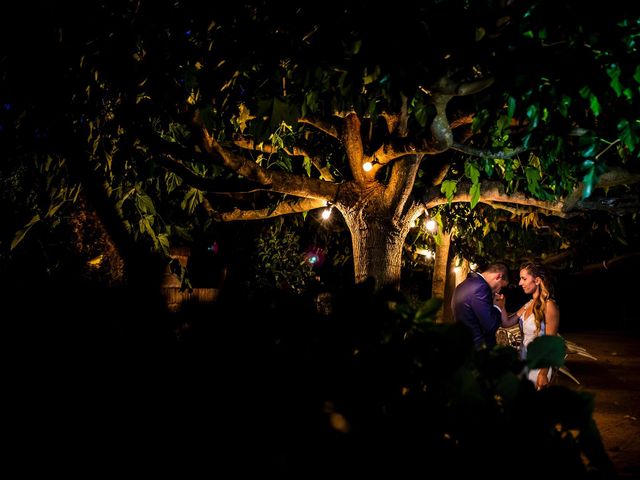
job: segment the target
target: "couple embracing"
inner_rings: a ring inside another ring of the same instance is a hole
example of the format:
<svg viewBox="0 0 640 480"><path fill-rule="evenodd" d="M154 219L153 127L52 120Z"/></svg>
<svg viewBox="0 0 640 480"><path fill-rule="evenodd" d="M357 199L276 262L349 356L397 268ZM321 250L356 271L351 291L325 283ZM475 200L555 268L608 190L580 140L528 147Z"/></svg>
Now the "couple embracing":
<svg viewBox="0 0 640 480"><path fill-rule="evenodd" d="M552 287L546 272L541 265L529 262L523 264L520 268L519 286L532 298L516 312L510 315L506 311L504 295L500 291L509 284L508 267L502 263L492 263L480 272L471 272L465 280L456 287L452 300L452 308L454 319L470 328L476 349L491 348L496 345L496 331L501 326L507 328L519 323L523 337L520 349L520 355L522 359L526 358L527 347L536 337L544 335L557 335L559 323L559 309L552 295ZM539 389L548 386L552 375L552 368L544 368L529 370L528 378Z"/></svg>

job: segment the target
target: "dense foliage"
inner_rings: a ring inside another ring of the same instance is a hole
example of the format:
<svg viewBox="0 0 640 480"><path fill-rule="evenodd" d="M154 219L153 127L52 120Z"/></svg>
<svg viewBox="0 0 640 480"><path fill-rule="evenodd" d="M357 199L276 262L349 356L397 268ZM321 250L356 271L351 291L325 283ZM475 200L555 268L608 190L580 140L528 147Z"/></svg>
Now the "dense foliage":
<svg viewBox="0 0 640 480"><path fill-rule="evenodd" d="M416 143L426 139L434 113L430 93L445 74L458 81L493 78L494 84L476 95L454 98L449 106L450 121L469 118L471 129L453 129L457 137L473 150L505 152L511 156L473 155L451 149L424 161L417 177L413 195L427 195L436 171L449 164L448 172L438 190L451 199L459 189L470 188L472 208L480 199L481 183L488 179L500 180L507 192L521 192L544 201L568 195L577 183L584 180L583 198L589 197L600 175L614 165L637 171L640 129L637 116L640 80L637 50L640 17L631 2L589 7L579 2L473 2L455 0L420 4L405 1L384 12L360 2L310 4L294 7L265 1L239 5L204 5L198 2L88 2L81 6L49 1L28 12L16 10L2 40L13 47L3 56L1 132L5 161L2 166L3 200L10 213L2 238L3 256L36 231L35 243L66 222L71 204L84 194L92 205L101 203L115 209L125 232L145 248L166 254L170 245L188 242L205 230L215 237L216 228L200 208L207 197L202 186L166 168L165 155L179 157L195 174L217 180L217 191L246 190L252 186L202 154L199 126L203 123L222 143L240 136L275 148L271 153L252 151L257 165L316 178L315 162L338 183L352 178L339 142L297 120L303 117L326 118L352 111L362 118L365 149L373 152L385 138L383 115L399 111L406 100L409 132ZM505 225L484 209L460 216L443 211L444 225L458 225L458 249L466 254L485 255L494 249L483 239L490 230L535 224L532 210L517 213ZM254 195L208 196L214 212L229 211L232 207L274 209L283 197L265 191ZM294 144L314 155L290 156ZM559 248L542 242L531 249ZM597 223L606 224L612 216L604 214ZM15 41L28 35L32 42Z"/></svg>
<svg viewBox="0 0 640 480"><path fill-rule="evenodd" d="M475 353L468 331L459 325L434 324L437 301L412 306L397 292L372 295L369 283L335 293L332 311L319 312L298 295L270 295L248 303L225 297L213 306L195 305L179 314L188 325L178 342L170 341L167 318L113 289L101 292L83 288L70 293L64 286L39 296L40 301L24 305L29 322L14 322L9 330L16 352L8 398L14 415L9 420L9 463L34 455L49 461L28 468L70 471L103 464L106 471L128 469L178 469L183 473L314 476L334 473L443 476L491 474L492 478L511 478L526 465L522 478L534 478L546 472L573 478L611 478L611 467L592 419L593 397L558 385L538 393L521 374L524 365L510 347ZM564 360L558 337L549 337L550 346L541 341L536 361L556 365ZM138 331L129 319L133 313L146 313L146 329ZM541 454L545 461L529 461L532 454Z"/></svg>

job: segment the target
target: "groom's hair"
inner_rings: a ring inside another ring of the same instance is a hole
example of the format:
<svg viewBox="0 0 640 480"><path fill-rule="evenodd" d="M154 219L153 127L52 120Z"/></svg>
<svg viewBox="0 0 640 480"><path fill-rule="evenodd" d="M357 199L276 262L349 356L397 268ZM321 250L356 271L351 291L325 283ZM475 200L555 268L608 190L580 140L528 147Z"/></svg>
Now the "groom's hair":
<svg viewBox="0 0 640 480"><path fill-rule="evenodd" d="M507 279L509 274L509 268L505 263L501 262L495 262L486 266L482 271L482 273L502 273L504 278Z"/></svg>

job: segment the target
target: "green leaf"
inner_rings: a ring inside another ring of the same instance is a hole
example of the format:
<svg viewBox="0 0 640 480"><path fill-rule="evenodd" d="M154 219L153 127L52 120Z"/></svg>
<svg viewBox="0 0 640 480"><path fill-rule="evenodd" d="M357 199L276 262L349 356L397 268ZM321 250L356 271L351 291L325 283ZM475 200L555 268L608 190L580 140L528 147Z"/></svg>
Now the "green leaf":
<svg viewBox="0 0 640 480"><path fill-rule="evenodd" d="M471 161L467 161L466 163L465 161L465 176L471 180L474 184L478 183L480 175L480 171L476 165L472 162Z"/></svg>
<svg viewBox="0 0 640 480"><path fill-rule="evenodd" d="M567 96L568 95L563 95L561 101L559 102L558 109L562 116L566 118L568 114L568 110L570 105L571 105L571 97Z"/></svg>
<svg viewBox="0 0 640 480"><path fill-rule="evenodd" d="M367 85L374 82L379 76L380 74L380 69L379 65L376 65L373 72L367 74L367 70L365 68L365 73L363 77L363 81L364 85Z"/></svg>
<svg viewBox="0 0 640 480"><path fill-rule="evenodd" d="M483 109L475 115L472 121L472 131L477 132L485 125L490 116L488 109Z"/></svg>
<svg viewBox="0 0 640 480"><path fill-rule="evenodd" d="M590 159L588 159L584 161L581 166L582 169L589 169L593 167L594 165L594 161Z"/></svg>
<svg viewBox="0 0 640 480"><path fill-rule="evenodd" d="M40 219L39 214L35 214L31 219L25 226L25 227L17 232L14 238L11 243L10 250L13 250L24 238L26 234Z"/></svg>
<svg viewBox="0 0 640 480"><path fill-rule="evenodd" d="M531 369L550 367L559 367L564 365L566 351L565 342L561 337L553 335L543 335L533 340L527 347L527 366Z"/></svg>
<svg viewBox="0 0 640 480"><path fill-rule="evenodd" d="M423 105L418 105L420 106L417 106L413 113L416 120L420 126L424 128L426 126L428 119L428 111L427 107Z"/></svg>
<svg viewBox="0 0 640 480"><path fill-rule="evenodd" d="M607 69L607 73L611 79L610 85L615 92L617 97L621 96L623 88L621 82L620 84L619 78L621 74L621 70L617 64L611 64Z"/></svg>
<svg viewBox="0 0 640 480"><path fill-rule="evenodd" d="M190 190L186 193L184 198L181 204L181 208L191 214L195 211L196 206L197 206L202 202L204 198L203 193L199 190L194 188L190 188Z"/></svg>
<svg viewBox="0 0 640 480"><path fill-rule="evenodd" d="M582 200L588 198L591 194L596 181L595 168L591 168L587 174L583 178L583 183Z"/></svg>
<svg viewBox="0 0 640 480"><path fill-rule="evenodd" d="M471 186L470 193L471 199L470 204L471 208L474 208L477 204L479 200L480 196L480 185L479 183L475 183Z"/></svg>
<svg viewBox="0 0 640 480"><path fill-rule="evenodd" d="M152 200L149 196L144 193L139 193L141 194L136 195L135 200L136 206L144 213L155 214L155 208Z"/></svg>
<svg viewBox="0 0 640 480"><path fill-rule="evenodd" d="M311 177L311 169L312 163L310 158L306 156L304 156L303 163L304 168L307 174L307 176Z"/></svg>
<svg viewBox="0 0 640 480"><path fill-rule="evenodd" d="M601 107L597 97L593 94L591 94L589 98L590 103L590 107L593 113L596 117L599 116L599 115L601 111Z"/></svg>
<svg viewBox="0 0 640 480"><path fill-rule="evenodd" d="M122 198L117 201L116 206L118 210L122 209L122 207L125 201L136 191L135 187L131 187L122 197Z"/></svg>
<svg viewBox="0 0 640 480"><path fill-rule="evenodd" d="M495 169L495 165L494 160L490 159L484 159L483 163L484 165L484 170L488 177L491 177L493 174Z"/></svg>
<svg viewBox="0 0 640 480"><path fill-rule="evenodd" d="M454 195L456 193L457 189L457 182L453 180L446 180L442 182L441 188L441 192L444 193L446 197L448 202L451 203Z"/></svg>
<svg viewBox="0 0 640 480"><path fill-rule="evenodd" d="M286 155L281 155L279 154L275 162L275 164L284 170L290 173L294 172L293 171L292 159L290 156Z"/></svg>
<svg viewBox="0 0 640 480"><path fill-rule="evenodd" d="M590 157L594 156L595 153L598 145L596 140L594 142L581 152L582 157Z"/></svg>
<svg viewBox="0 0 640 480"><path fill-rule="evenodd" d="M589 87L588 86L584 86L584 87L580 89L579 93L581 97L585 99L585 100L588 99L591 94L591 91Z"/></svg>
<svg viewBox="0 0 640 480"><path fill-rule="evenodd" d="M541 177L538 168L526 167L525 173L527 180L527 185L528 189L532 195L537 195L539 191L539 181Z"/></svg>
<svg viewBox="0 0 640 480"><path fill-rule="evenodd" d="M168 194L170 193L182 184L182 178L172 172L167 171L165 174L165 182Z"/></svg>
<svg viewBox="0 0 640 480"><path fill-rule="evenodd" d="M505 163L504 173L504 177L507 182L511 182L513 180L514 176L514 172L513 161L509 158Z"/></svg>
<svg viewBox="0 0 640 480"><path fill-rule="evenodd" d="M504 115L502 115L498 118L497 123L497 127L499 132L501 132L506 128L509 126L511 120L508 116Z"/></svg>
<svg viewBox="0 0 640 480"><path fill-rule="evenodd" d="M510 122L515 112L516 106L516 100L513 96L509 96L507 100L508 110L507 115L509 123Z"/></svg>
<svg viewBox="0 0 640 480"><path fill-rule="evenodd" d="M620 139L624 144L630 151L634 151L640 140L633 130L630 123L625 119L623 119L618 123L617 128L620 133Z"/></svg>
<svg viewBox="0 0 640 480"><path fill-rule="evenodd" d="M63 201L56 204L52 205L51 205L46 215L45 216L46 218L51 217L57 212L59 208L60 208L64 205L65 201Z"/></svg>
<svg viewBox="0 0 640 480"><path fill-rule="evenodd" d="M527 109L526 116L530 119L531 123L531 129L535 129L537 127L539 120L539 116L538 105L536 104L531 104Z"/></svg>
<svg viewBox="0 0 640 480"><path fill-rule="evenodd" d="M163 254L168 256L169 254L170 244L168 235L166 233L162 233L157 236L158 242L160 247Z"/></svg>

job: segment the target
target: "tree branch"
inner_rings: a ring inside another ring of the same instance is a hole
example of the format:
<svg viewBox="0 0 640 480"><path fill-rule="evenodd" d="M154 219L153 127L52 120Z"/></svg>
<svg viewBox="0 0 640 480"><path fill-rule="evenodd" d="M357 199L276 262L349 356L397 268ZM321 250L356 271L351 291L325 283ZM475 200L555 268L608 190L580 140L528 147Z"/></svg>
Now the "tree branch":
<svg viewBox="0 0 640 480"><path fill-rule="evenodd" d="M379 166L385 165L395 160L406 155L434 155L444 151L431 141L426 139L416 142L406 139L396 138L385 144L376 151L374 155Z"/></svg>
<svg viewBox="0 0 640 480"><path fill-rule="evenodd" d="M601 175L595 188L606 188L621 185L629 185L640 182L640 174L631 173L621 168L613 167L608 171ZM571 194L567 196L564 202L564 207L563 211L568 212L576 208L582 197L584 186L582 182Z"/></svg>
<svg viewBox="0 0 640 480"><path fill-rule="evenodd" d="M463 125L467 125L472 123L474 115L467 115L462 117L461 117L451 122L451 128L454 129L459 127Z"/></svg>
<svg viewBox="0 0 640 480"><path fill-rule="evenodd" d="M399 217L402 213L413 188L418 168L422 159L422 155L406 156L393 163L390 179L385 190L385 202L389 205L395 206L394 217Z"/></svg>
<svg viewBox="0 0 640 480"><path fill-rule="evenodd" d="M364 156L364 152L360 130L361 125L360 120L357 114L351 113L344 118L344 128L342 137L342 141L344 145L351 171L356 183L360 185L365 185L375 181L375 171L365 172L362 167Z"/></svg>
<svg viewBox="0 0 640 480"><path fill-rule="evenodd" d="M454 142L451 147L451 149L465 153L470 155L479 157L484 158L491 158L506 159L511 158L516 155L527 150L522 147L516 147L513 151L509 152L494 152L480 149L466 145L459 144Z"/></svg>
<svg viewBox="0 0 640 480"><path fill-rule="evenodd" d="M606 211L614 214L621 215L628 213L637 212L640 206L640 200L638 196L639 195L629 194L613 197L592 197L578 202L572 211L579 210L597 210Z"/></svg>
<svg viewBox="0 0 640 480"><path fill-rule="evenodd" d="M608 260L604 260L600 263L591 264L584 266L582 272L577 272L578 274L585 273L589 273L600 270L607 270L616 266L623 264L629 264L629 260L633 259L640 258L640 252L633 252L614 257Z"/></svg>
<svg viewBox="0 0 640 480"><path fill-rule="evenodd" d="M209 202L205 200L204 204L207 212L214 220L226 222L231 221L260 220L289 214L298 213L326 206L326 202L322 200L303 198L299 199L291 199L280 203L274 208L268 208L253 210L241 210L237 208L230 212L219 212L214 209Z"/></svg>
<svg viewBox="0 0 640 480"><path fill-rule="evenodd" d="M295 146L291 149L285 148L282 150L290 156L301 156L308 157L311 161L312 164L320 174L324 180L331 181L335 181L335 178L327 167L322 166L321 161L317 156L311 154L304 148ZM278 149L272 145L268 144L260 144L256 145L253 139L242 136L236 136L233 141L236 146L247 149L259 151L271 154L277 152Z"/></svg>
<svg viewBox="0 0 640 480"><path fill-rule="evenodd" d="M222 180L215 178L204 177L196 173L180 161L174 158L168 153L155 157L158 164L182 178L185 183L201 191L210 192L229 188L229 184L227 180Z"/></svg>
<svg viewBox="0 0 640 480"><path fill-rule="evenodd" d="M269 186L273 183L271 175L273 173L263 168L253 161L236 154L222 147L207 130L203 128L204 143L205 149L208 153L216 155L222 160L223 165L241 175L262 185Z"/></svg>
<svg viewBox="0 0 640 480"><path fill-rule="evenodd" d="M537 209L546 214L566 218L572 216L573 210L594 210L605 209L611 211L619 207L614 204L622 200L618 198L608 198L605 202L598 200L591 202L575 202L571 208L567 208L567 199L552 201L545 201L532 198L518 192L508 194L504 192L504 186L499 182L482 182L479 202L506 209L503 204L520 205ZM640 181L640 175L627 172L621 169L615 169L602 175L597 187L608 187L617 185L628 184ZM439 188L432 187L425 197L425 208L430 208L448 203ZM471 182L459 182L452 201L456 203L472 201L469 191ZM631 205L637 206L637 198L633 197ZM627 204L621 203L620 209L628 208ZM570 201L576 192L568 197Z"/></svg>
<svg viewBox="0 0 640 480"><path fill-rule="evenodd" d="M302 117L304 118L298 118L298 123L308 124L325 133L337 139L341 139L340 138L339 130L333 122L318 118Z"/></svg>
<svg viewBox="0 0 640 480"><path fill-rule="evenodd" d="M225 148L216 141L204 127L203 129L204 142L206 151L219 157L226 167L266 187L271 191L288 194L300 197L322 200L331 202L335 197L338 185L334 183L279 171L268 170L260 166L251 160L243 157Z"/></svg>
<svg viewBox="0 0 640 480"><path fill-rule="evenodd" d="M514 215L524 215L529 214L534 212L556 216L562 218L568 218L572 215L562 212L559 212L546 210L540 207L536 207L522 206L518 207L505 204L501 202L483 201L482 203L486 204L497 210L503 210L508 212Z"/></svg>
<svg viewBox="0 0 640 480"><path fill-rule="evenodd" d="M386 123L387 127L388 134L390 135L394 133L399 123L400 119L400 114L394 114L387 112L383 112L379 115L382 116Z"/></svg>
<svg viewBox="0 0 640 480"><path fill-rule="evenodd" d="M517 192L509 194L505 193L503 185L499 182L482 182L481 187L480 197L479 201L483 203L497 202L535 207L549 212L554 215L563 214L562 207L564 202L560 201L543 201L528 197L521 193ZM426 195L425 205L427 209L440 205L448 204L448 200L443 195L438 187L432 187ZM469 190L471 186L471 182L458 182L457 192L453 196L452 203L471 202L471 196Z"/></svg>
<svg viewBox="0 0 640 480"><path fill-rule="evenodd" d="M463 96L475 94L487 88L493 84L494 78L490 77L466 82L460 82L454 81L451 75L444 75L432 86L430 91L422 89L426 93L432 95L437 93L454 96Z"/></svg>
<svg viewBox="0 0 640 480"><path fill-rule="evenodd" d="M235 135L233 141L236 146L246 149L253 150L272 154L277 152L278 148L270 144L256 144L254 140L240 135ZM283 149L284 152L291 156L309 156L304 149L294 146L292 149L288 148Z"/></svg>
<svg viewBox="0 0 640 480"><path fill-rule="evenodd" d="M414 226L416 219L418 218L427 211L424 203L416 202L414 201L408 209L406 214L404 222L401 222L402 228L407 231Z"/></svg>
<svg viewBox="0 0 640 480"><path fill-rule="evenodd" d="M423 140L417 143L407 140L401 135L388 144L383 145L376 153L376 157L381 165L388 163L400 157L408 154L425 155L431 155L444 152L454 145L452 129L446 114L446 108L449 101L455 96L467 95L475 93L487 87L493 83L493 79L483 80L467 83L453 83L449 77L444 76L435 84L431 90L421 89L430 96L436 109L436 114L430 125L431 138ZM401 124L402 115L399 120Z"/></svg>
<svg viewBox="0 0 640 480"><path fill-rule="evenodd" d="M435 186L441 185L450 169L451 165L450 163L445 163L447 164L442 165L439 170L435 177L433 179L431 183Z"/></svg>

